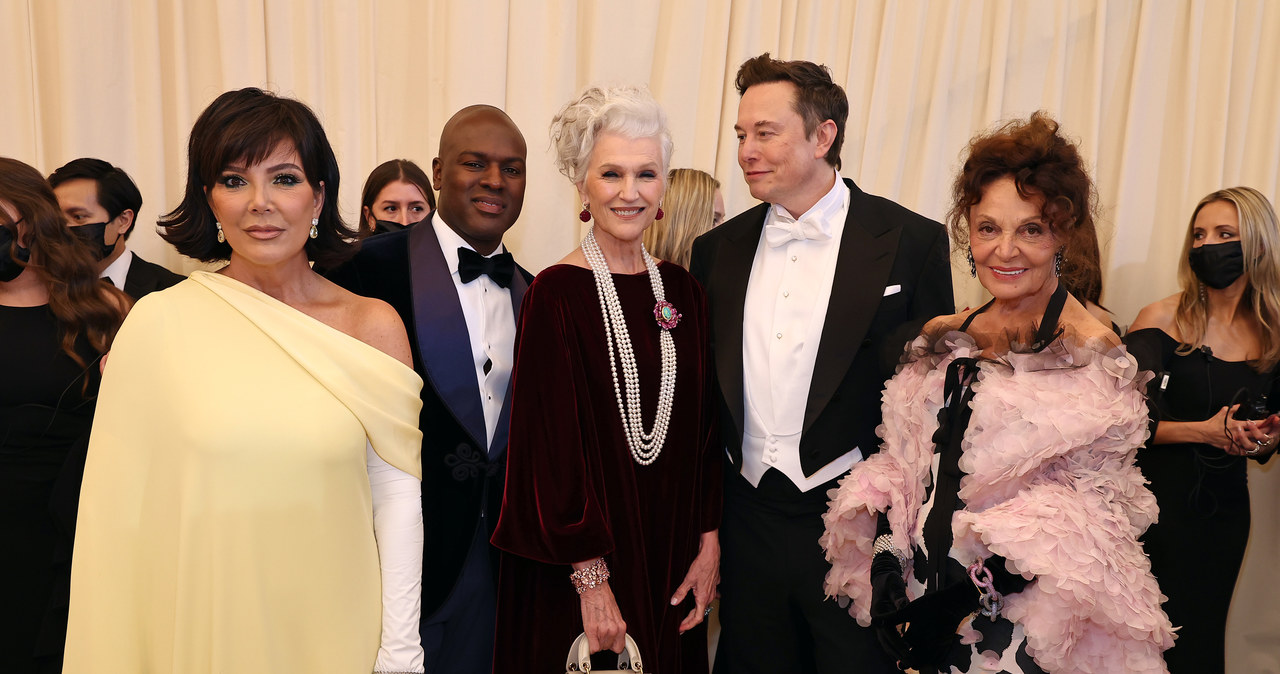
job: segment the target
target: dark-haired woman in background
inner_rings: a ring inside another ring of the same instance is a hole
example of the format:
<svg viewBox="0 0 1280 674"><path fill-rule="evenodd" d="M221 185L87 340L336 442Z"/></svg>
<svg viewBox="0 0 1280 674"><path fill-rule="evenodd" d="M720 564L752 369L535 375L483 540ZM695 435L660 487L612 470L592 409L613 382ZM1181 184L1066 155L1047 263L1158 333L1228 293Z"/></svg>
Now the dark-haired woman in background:
<svg viewBox="0 0 1280 674"><path fill-rule="evenodd" d="M163 219L164 237L186 255L207 262L227 262L217 273L194 272L188 280L141 300L119 333L106 369L84 477L72 580L66 668L70 672L266 673L292 671L341 673L423 671L418 631L422 544L418 412L421 381L409 366L409 347L402 322L390 305L345 291L314 272L309 263L332 266L353 252L351 237L336 208L340 179L333 152L315 115L302 103L253 89L223 93L203 112L190 133L187 188L182 204Z"/></svg>
<svg viewBox="0 0 1280 674"><path fill-rule="evenodd" d="M1173 642L1169 622L1159 608L1159 590L1136 538L1155 517L1155 503L1133 461L1144 434L1143 375L1112 332L1067 293L1063 279L1078 278L1090 258L1076 252L1093 241L1094 192L1078 151L1046 114L1038 113L975 138L955 183L949 220L954 251L968 251L968 268L994 298L981 308L934 319L908 348L901 367L884 390L882 450L854 467L834 494L822 542L832 563L826 591L851 600L850 612L862 623L875 625L881 643L900 664L922 672L1107 673L1164 672L1160 653Z"/></svg>
<svg viewBox="0 0 1280 674"><path fill-rule="evenodd" d="M1164 607L1174 625L1181 627L1174 647L1165 654L1170 672L1223 673L1225 665L1225 629L1231 599L1251 528L1247 475L1247 459L1268 460L1280 441L1280 417L1276 417L1280 350L1280 228L1274 208L1259 191L1243 186L1216 191L1202 199L1193 211L1178 269L1181 291L1141 310L1125 340L1143 368L1156 372L1148 399L1153 433L1137 460L1160 504L1160 519L1142 539L1161 589L1169 597Z"/></svg>
<svg viewBox="0 0 1280 674"><path fill-rule="evenodd" d="M1083 263L1078 265L1079 273L1069 278L1064 277L1061 281L1069 293L1084 305L1091 315L1101 323L1110 327L1118 336L1121 332L1109 310L1100 305L1100 300L1103 288L1101 266L1101 258L1094 224L1091 218L1087 224L1088 232L1080 232L1078 249L1074 254L1082 259ZM1087 225L1081 222L1082 227Z"/></svg>
<svg viewBox="0 0 1280 674"><path fill-rule="evenodd" d="M402 229L423 221L436 208L433 188L427 175L414 162L404 159L393 159L381 164L370 173L362 190L361 225L362 235L369 235Z"/></svg>
<svg viewBox="0 0 1280 674"><path fill-rule="evenodd" d="M84 448L93 418L99 383L99 358L107 352L127 310L128 298L111 286L100 282L92 251L67 229L52 189L36 169L14 159L0 158L0 373L0 512L0 536L6 551L0 555L0 594L4 596L0 619L0 672L60 672L66 621L66 588L70 573L71 532Z"/></svg>

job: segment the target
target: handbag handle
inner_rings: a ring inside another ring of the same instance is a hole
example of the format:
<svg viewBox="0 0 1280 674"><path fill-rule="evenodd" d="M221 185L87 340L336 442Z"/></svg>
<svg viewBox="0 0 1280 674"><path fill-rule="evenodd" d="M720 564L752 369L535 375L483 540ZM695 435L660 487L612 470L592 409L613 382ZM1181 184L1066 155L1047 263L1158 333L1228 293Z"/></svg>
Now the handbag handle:
<svg viewBox="0 0 1280 674"><path fill-rule="evenodd" d="M570 648L566 662L566 674L576 672L591 673L591 655L588 637L584 632L576 638ZM625 643L623 652L618 656L617 666L619 671L643 674L643 666L638 646L629 634L624 635ZM606 674L604 671L596 674Z"/></svg>

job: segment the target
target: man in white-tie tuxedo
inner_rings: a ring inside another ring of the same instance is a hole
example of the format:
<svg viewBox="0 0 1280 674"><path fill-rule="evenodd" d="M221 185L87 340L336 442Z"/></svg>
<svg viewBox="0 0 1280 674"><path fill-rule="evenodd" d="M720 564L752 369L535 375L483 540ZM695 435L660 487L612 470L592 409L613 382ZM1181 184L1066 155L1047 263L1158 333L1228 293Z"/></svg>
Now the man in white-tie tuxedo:
<svg viewBox="0 0 1280 674"><path fill-rule="evenodd" d="M885 199L869 195L838 173L848 101L825 67L805 61L779 61L765 54L743 63L735 81L741 97L737 122L738 158L752 195L763 202L696 240L690 269L707 290L713 353L720 391L720 430L728 457L722 530L722 632L715 669L717 674L748 672L897 672L870 630L859 626L845 610L824 596L823 581L828 566L818 543L829 490L859 461L877 450L881 391L906 343L929 318L954 311L946 231L941 225Z"/></svg>

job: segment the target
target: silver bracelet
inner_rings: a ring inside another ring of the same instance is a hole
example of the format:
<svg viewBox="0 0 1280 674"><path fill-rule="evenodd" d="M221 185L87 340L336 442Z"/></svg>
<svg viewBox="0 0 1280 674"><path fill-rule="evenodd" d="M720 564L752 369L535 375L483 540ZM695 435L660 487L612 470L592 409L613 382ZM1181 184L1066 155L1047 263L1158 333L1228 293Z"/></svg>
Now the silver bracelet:
<svg viewBox="0 0 1280 674"><path fill-rule="evenodd" d="M894 546L892 534L882 534L875 539L872 550L873 556L883 552L888 552L894 555L904 573L907 567L907 558L905 554Z"/></svg>
<svg viewBox="0 0 1280 674"><path fill-rule="evenodd" d="M579 595L602 584L610 578L609 569L601 556L589 565L570 573L570 579Z"/></svg>

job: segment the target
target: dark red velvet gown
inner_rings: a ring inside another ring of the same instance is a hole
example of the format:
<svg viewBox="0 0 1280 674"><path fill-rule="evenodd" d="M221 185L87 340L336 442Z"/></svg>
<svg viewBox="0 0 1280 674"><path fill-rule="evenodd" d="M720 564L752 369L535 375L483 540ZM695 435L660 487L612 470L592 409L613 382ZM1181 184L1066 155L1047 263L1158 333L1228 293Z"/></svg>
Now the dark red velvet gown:
<svg viewBox="0 0 1280 674"><path fill-rule="evenodd" d="M634 461L626 443L612 380L601 309L591 269L556 264L539 274L524 296L516 348L505 497L493 543L503 551L498 591L495 673L562 671L569 646L582 629L579 599L570 581L571 563L603 556L611 571L610 585L630 634L638 643L646 670L661 674L700 673L708 671L705 624L680 636L677 626L694 606L692 592L679 607L668 603L697 554L701 533L719 528L722 495L721 452L714 430L705 296L692 276L676 264L659 264L666 296L684 316L672 331L677 353L677 374L673 410L664 449L654 463L643 467ZM651 429L656 409L661 367L658 326L653 316L654 298L647 274L612 275L628 325L638 368L645 429Z"/></svg>

